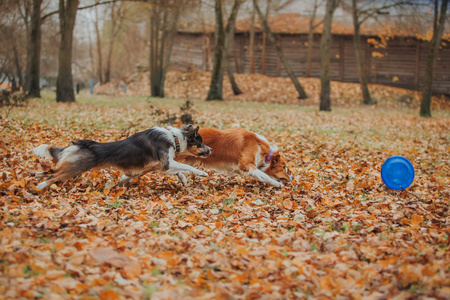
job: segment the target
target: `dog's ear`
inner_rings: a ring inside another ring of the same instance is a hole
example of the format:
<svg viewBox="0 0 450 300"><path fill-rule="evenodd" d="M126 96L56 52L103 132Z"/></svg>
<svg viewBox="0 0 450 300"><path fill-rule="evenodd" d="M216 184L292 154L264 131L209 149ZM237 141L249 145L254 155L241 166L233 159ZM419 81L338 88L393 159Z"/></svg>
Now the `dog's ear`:
<svg viewBox="0 0 450 300"><path fill-rule="evenodd" d="M199 134L198 135L199 127L198 125L195 129L195 136L196 138Z"/></svg>
<svg viewBox="0 0 450 300"><path fill-rule="evenodd" d="M277 164L278 163L280 159L280 155L278 151L274 153L272 157L272 160L271 160L273 164Z"/></svg>

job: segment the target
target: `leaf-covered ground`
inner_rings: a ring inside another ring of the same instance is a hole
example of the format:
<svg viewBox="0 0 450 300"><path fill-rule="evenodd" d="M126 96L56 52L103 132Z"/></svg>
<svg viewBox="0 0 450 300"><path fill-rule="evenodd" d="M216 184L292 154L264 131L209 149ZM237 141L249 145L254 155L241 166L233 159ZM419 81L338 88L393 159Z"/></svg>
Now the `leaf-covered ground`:
<svg viewBox="0 0 450 300"><path fill-rule="evenodd" d="M224 76L223 97L227 100L290 104L312 105L318 107L320 100L320 78L298 78L309 98L299 101L297 91L289 78L283 77L271 77L260 74L235 74L236 81L243 93L237 96L233 94L228 76ZM165 85L165 93L167 97L198 99L206 99L211 81L211 72L192 71L187 73L173 70L168 72ZM378 106L399 108L404 107L419 109L421 100L421 92L393 87L370 84L369 89L373 100L377 102ZM126 95L141 96L148 95L150 90L149 72L144 73L133 73L127 77L115 80L95 88L95 93L105 95L124 95L124 84L126 84ZM358 106L362 102L360 84L356 83L348 83L331 81L331 100L333 106L348 107ZM432 97L432 110L450 110L450 98L442 95Z"/></svg>
<svg viewBox="0 0 450 300"><path fill-rule="evenodd" d="M56 104L48 94L44 100L32 100L28 107L1 110L0 133L0 299L294 299L410 299L415 298L446 299L450 297L449 207L450 191L450 115L448 111L436 111L432 119L419 118L417 111L368 107L338 108L330 113L319 113L315 107L253 103L194 101L197 124L219 128L243 127L262 134L277 145L289 160L296 179L288 187L276 189L246 178L211 172L208 178L189 177L188 187L182 187L175 177L150 173L130 186L120 187L116 185L121 174L114 170L93 171L40 192L34 190L38 181L31 176L34 172L50 169L51 164L28 153L29 149L45 143L63 146L76 139L87 138L99 141L112 141L157 125L162 116L154 116L155 107L177 113L182 100L150 100L153 107L143 98L80 97L77 104ZM380 170L383 161L393 155L402 155L412 160L417 175L406 193L388 190L381 181Z"/></svg>

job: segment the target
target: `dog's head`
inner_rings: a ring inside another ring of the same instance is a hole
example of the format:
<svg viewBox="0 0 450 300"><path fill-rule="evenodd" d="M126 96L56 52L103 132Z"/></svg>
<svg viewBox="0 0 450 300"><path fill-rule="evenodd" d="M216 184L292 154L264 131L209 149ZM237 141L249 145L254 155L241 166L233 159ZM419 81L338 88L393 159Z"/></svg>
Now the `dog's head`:
<svg viewBox="0 0 450 300"><path fill-rule="evenodd" d="M291 171L287 165L286 160L282 157L281 156L278 150L277 150L270 155L270 163L266 170L264 172L271 177L277 180L286 182L290 182L293 180L293 176ZM268 159L267 157L266 160Z"/></svg>
<svg viewBox="0 0 450 300"><path fill-rule="evenodd" d="M198 132L199 130L199 126L195 127L191 125L187 125L189 126L182 128L182 132L187 142L187 146L186 150L183 154L196 156L205 158L207 155L211 154L211 148L205 145L204 146L203 140L201 136Z"/></svg>

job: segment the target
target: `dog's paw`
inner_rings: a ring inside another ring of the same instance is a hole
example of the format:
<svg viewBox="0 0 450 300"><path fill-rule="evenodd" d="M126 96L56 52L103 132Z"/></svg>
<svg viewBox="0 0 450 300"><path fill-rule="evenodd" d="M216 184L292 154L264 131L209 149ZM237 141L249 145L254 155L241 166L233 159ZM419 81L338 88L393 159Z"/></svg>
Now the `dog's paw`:
<svg viewBox="0 0 450 300"><path fill-rule="evenodd" d="M195 173L196 175L206 177L208 176L208 173L201 171L199 171Z"/></svg>
<svg viewBox="0 0 450 300"><path fill-rule="evenodd" d="M48 185L49 187L49 183L45 181L44 181L40 183L36 186L37 191L38 190L42 190L46 188Z"/></svg>
<svg viewBox="0 0 450 300"><path fill-rule="evenodd" d="M131 177L129 177L125 175L124 175L119 179L118 184L120 186L125 185L127 183L132 181L134 179Z"/></svg>
<svg viewBox="0 0 450 300"><path fill-rule="evenodd" d="M279 188L283 188L284 186L284 184L280 182L277 181L273 183L273 186Z"/></svg>
<svg viewBox="0 0 450 300"><path fill-rule="evenodd" d="M187 180L183 173L177 173L177 175L183 186L186 186L187 184Z"/></svg>

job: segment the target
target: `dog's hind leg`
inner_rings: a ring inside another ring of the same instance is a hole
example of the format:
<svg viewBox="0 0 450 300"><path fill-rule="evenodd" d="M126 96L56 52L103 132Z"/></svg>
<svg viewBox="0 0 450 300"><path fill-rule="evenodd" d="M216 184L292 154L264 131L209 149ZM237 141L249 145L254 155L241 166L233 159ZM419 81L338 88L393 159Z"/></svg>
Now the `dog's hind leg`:
<svg viewBox="0 0 450 300"><path fill-rule="evenodd" d="M58 167L51 176L50 176L44 181L40 183L35 187L40 190L41 190L54 183L76 177L77 176L89 170L95 166L91 157L87 156L80 155L79 157L73 157L65 158L68 160L61 161L58 166Z"/></svg>
<svg viewBox="0 0 450 300"><path fill-rule="evenodd" d="M37 172L31 175L32 176L33 176L38 179L50 176L52 173L53 175L53 171L46 171L42 172Z"/></svg>
<svg viewBox="0 0 450 300"><path fill-rule="evenodd" d="M81 168L78 166L76 166L71 163L63 163L58 170L56 170L54 174L49 177L44 181L40 183L35 187L40 190L41 190L54 183L65 180L73 178L83 173L84 172L89 170L91 168Z"/></svg>
<svg viewBox="0 0 450 300"><path fill-rule="evenodd" d="M133 177L129 176L128 176L124 174L119 180L118 183L118 185L122 185L132 181L133 179Z"/></svg>

